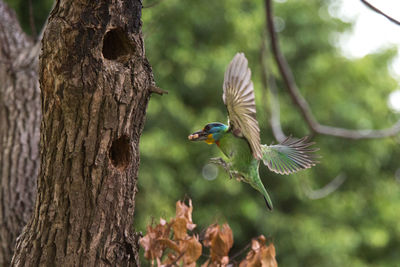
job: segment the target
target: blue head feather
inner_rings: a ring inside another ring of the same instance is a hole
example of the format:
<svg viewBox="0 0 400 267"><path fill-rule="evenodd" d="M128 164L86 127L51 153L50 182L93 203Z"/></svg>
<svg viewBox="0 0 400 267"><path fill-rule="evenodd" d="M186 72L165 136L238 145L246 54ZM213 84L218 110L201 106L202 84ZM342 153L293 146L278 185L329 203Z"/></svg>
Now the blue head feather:
<svg viewBox="0 0 400 267"><path fill-rule="evenodd" d="M212 136L215 141L219 141L219 139L224 135L222 134L226 133L229 127L226 125L221 123L215 122L217 123L210 123L205 126L204 129L207 133L212 134Z"/></svg>

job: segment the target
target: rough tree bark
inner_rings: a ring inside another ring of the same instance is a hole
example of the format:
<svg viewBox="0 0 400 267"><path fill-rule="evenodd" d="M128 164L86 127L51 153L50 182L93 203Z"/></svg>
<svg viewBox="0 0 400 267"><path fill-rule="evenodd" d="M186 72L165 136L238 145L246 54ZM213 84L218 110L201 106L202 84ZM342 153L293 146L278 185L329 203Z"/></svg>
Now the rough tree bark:
<svg viewBox="0 0 400 267"><path fill-rule="evenodd" d="M11 260L16 239L27 222L32 212L36 191L36 182L39 165L39 136L40 114L40 97L37 70L38 66L39 44L35 44L22 30L18 23L15 13L11 10L0 0L0 266L8 266Z"/></svg>
<svg viewBox="0 0 400 267"><path fill-rule="evenodd" d="M40 138L40 172L38 178L38 191L33 215L17 240L12 265L18 266L138 266L137 237L132 226L133 221L139 154L138 145L144 122L146 107L154 84L151 68L145 57L141 29L141 0L58 0L51 14L43 37L39 68L42 118Z"/></svg>

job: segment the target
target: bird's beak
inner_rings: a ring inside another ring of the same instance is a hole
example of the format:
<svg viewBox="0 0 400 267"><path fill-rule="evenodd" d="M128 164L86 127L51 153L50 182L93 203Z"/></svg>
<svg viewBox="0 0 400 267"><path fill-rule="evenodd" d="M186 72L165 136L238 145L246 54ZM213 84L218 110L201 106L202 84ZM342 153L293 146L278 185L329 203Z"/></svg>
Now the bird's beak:
<svg viewBox="0 0 400 267"><path fill-rule="evenodd" d="M191 141L203 141L207 139L208 137L208 133L204 131L200 130L201 131L198 131L188 136L188 139Z"/></svg>

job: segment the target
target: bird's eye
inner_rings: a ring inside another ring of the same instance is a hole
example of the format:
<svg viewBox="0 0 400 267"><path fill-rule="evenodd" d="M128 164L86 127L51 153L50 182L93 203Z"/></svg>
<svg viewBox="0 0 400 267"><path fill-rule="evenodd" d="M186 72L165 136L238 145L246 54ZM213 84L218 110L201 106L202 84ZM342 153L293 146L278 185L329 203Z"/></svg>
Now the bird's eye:
<svg viewBox="0 0 400 267"><path fill-rule="evenodd" d="M210 126L208 125L206 125L204 129L204 131L208 132L210 130Z"/></svg>

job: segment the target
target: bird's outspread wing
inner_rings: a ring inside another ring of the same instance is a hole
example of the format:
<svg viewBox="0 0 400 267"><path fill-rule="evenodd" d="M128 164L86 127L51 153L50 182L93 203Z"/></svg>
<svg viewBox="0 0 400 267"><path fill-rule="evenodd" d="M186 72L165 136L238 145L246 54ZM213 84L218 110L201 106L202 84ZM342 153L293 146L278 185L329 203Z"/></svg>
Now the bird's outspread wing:
<svg viewBox="0 0 400 267"><path fill-rule="evenodd" d="M266 166L272 171L279 174L288 174L304 169L310 168L318 163L316 160L317 156L313 153L319 149L317 148L311 148L309 147L316 143L312 142L308 142L308 137L304 137L297 140L290 137L287 137L283 142L277 145L273 145L269 146L265 145L262 145L263 161Z"/></svg>
<svg viewBox="0 0 400 267"><path fill-rule="evenodd" d="M248 66L248 62L243 53L237 53L229 65L225 73L223 88L223 99L228 111L229 125L233 133L237 136L246 138L249 143L253 153L253 156L257 159L262 159L262 155L258 122L256 118L256 108L254 94L253 84L251 80L251 72Z"/></svg>

